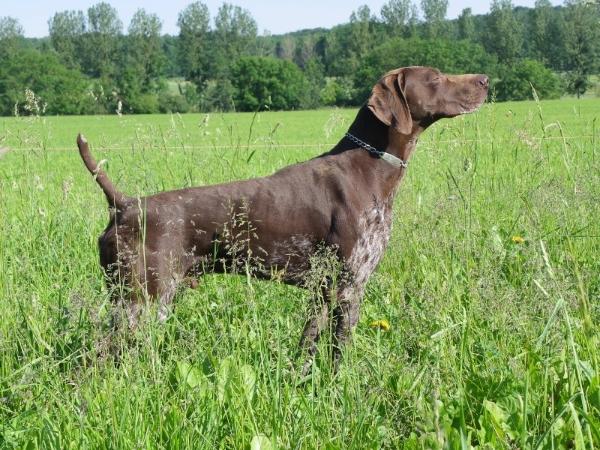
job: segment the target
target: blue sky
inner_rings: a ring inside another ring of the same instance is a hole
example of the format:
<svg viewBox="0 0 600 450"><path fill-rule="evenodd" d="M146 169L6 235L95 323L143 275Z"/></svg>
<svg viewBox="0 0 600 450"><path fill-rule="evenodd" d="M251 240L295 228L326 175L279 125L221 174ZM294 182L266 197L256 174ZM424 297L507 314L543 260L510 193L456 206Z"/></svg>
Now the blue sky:
<svg viewBox="0 0 600 450"><path fill-rule="evenodd" d="M365 0L305 0L288 2L283 0L229 0L228 2L238 5L250 11L258 25L259 32L263 33L266 29L273 34L277 34L306 28L329 27L347 21L352 11L367 3L373 13L378 13L386 0L369 1ZM85 10L100 0L20 0L0 0L0 16L10 16L18 19L25 31L27 37L42 37L48 34L47 21L55 12L72 9ZM132 15L140 7L159 16L163 23L163 33L177 34L176 20L178 14L191 0L150 0L146 1L136 0L106 0L117 9L126 29ZM475 15L489 12L489 1L463 0L449 0L448 17L454 18L466 7L471 7ZM213 18L223 0L204 0ZM533 6L535 0L513 0L513 5ZM551 0L554 5L562 4L562 0ZM421 1L415 1L418 5Z"/></svg>

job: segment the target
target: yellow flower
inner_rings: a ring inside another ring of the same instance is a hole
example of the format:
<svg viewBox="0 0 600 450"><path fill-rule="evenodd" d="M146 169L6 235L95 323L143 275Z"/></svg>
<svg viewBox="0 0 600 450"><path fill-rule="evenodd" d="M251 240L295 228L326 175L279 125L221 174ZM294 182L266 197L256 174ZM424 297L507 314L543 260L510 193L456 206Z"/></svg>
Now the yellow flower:
<svg viewBox="0 0 600 450"><path fill-rule="evenodd" d="M370 327L374 328L378 328L384 331L389 331L390 329L390 324L387 320L383 319L384 320L377 320L370 323Z"/></svg>
<svg viewBox="0 0 600 450"><path fill-rule="evenodd" d="M512 242L516 244L523 244L525 241L525 239L521 236L516 235L512 237Z"/></svg>

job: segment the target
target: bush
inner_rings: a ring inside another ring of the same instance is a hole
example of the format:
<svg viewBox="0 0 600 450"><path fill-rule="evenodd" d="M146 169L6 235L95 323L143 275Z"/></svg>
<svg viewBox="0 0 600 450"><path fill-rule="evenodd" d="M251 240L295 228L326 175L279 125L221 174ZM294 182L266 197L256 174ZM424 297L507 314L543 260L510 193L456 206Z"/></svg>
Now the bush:
<svg viewBox="0 0 600 450"><path fill-rule="evenodd" d="M231 77L235 91L234 98L237 109L243 111L255 111L265 106L274 110L283 110L296 109L300 107L304 92L307 88L307 82L303 73L296 65L289 61L276 59L271 57L242 57L233 65Z"/></svg>
<svg viewBox="0 0 600 450"><path fill-rule="evenodd" d="M235 110L236 104L234 103L235 89L229 79L215 79L213 80L209 80L204 83L204 87L201 94L199 102L201 111L230 111Z"/></svg>
<svg viewBox="0 0 600 450"><path fill-rule="evenodd" d="M540 62L526 59L519 62L511 68L504 67L500 74L500 81L494 84L497 101L518 100L524 100L533 99L532 86L534 87L540 99L549 99L561 97L562 89L561 82L558 76Z"/></svg>
<svg viewBox="0 0 600 450"><path fill-rule="evenodd" d="M173 94L166 91L162 91L159 95L158 101L159 103L159 111L162 113L185 113L190 112L191 108L189 104L184 96L180 94Z"/></svg>
<svg viewBox="0 0 600 450"><path fill-rule="evenodd" d="M157 94L153 93L146 93L142 94L139 94L131 97L128 103L129 108L127 112L142 114L151 114L158 113L160 109L159 106L159 98Z"/></svg>
<svg viewBox="0 0 600 450"><path fill-rule="evenodd" d="M37 50L29 49L24 49L3 61L0 65L0 115L12 115L16 108L19 114L27 114L31 112L23 108L27 100L24 95L26 89L34 92L40 104L40 113L43 108L45 114L63 114L68 115L86 113L90 108L93 101L88 92L89 80L78 71L69 69L62 65L54 53L42 53Z"/></svg>
<svg viewBox="0 0 600 450"><path fill-rule="evenodd" d="M354 88L352 79L348 77L331 77L326 79L325 85L321 91L320 99L322 104L326 106L347 106L353 104L354 92Z"/></svg>

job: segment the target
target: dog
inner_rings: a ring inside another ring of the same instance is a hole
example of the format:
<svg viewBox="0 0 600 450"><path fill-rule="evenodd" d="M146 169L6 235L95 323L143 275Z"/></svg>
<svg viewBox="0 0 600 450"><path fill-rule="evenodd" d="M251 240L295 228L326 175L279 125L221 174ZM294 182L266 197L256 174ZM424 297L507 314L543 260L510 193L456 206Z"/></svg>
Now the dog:
<svg viewBox="0 0 600 450"><path fill-rule="evenodd" d="M299 348L308 356L302 372L311 368L318 338L332 320L333 366L337 370L342 350L358 320L361 301L366 283L380 261L390 238L394 197L420 134L439 119L454 117L476 111L487 98L489 81L485 74L447 75L434 68L414 66L389 71L375 84L367 102L358 112L348 131L331 150L313 159L284 168L269 176L223 184L168 191L140 198L127 196L118 190L92 157L86 139L79 133L77 142L81 158L104 192L110 208L110 222L99 238L100 262L110 287L127 287L113 290L119 298L125 298L130 325L134 327L145 300L159 301L160 316L164 318L178 286L186 279L195 279L208 272L231 272L238 260L254 261L257 268L253 273L260 278L270 278L275 272L285 283L301 286L311 268L312 256L326 248L339 263L341 273L335 286L330 278L322 285L322 297L304 326Z"/></svg>

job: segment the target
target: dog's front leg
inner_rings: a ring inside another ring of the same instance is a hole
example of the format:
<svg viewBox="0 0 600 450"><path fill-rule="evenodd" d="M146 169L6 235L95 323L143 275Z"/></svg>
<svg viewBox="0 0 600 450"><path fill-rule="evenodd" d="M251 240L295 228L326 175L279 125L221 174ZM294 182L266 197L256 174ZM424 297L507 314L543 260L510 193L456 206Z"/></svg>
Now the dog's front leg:
<svg viewBox="0 0 600 450"><path fill-rule="evenodd" d="M329 310L331 293L329 287L323 287L321 291L321 296L315 297L314 307L309 319L304 328L300 342L300 349L306 358L301 372L303 377L307 375L311 369L316 351L319 338L322 332L329 323Z"/></svg>
<svg viewBox="0 0 600 450"><path fill-rule="evenodd" d="M358 321L359 317L361 299L364 291L364 284L360 285L350 283L338 289L337 305L333 312L334 325L335 329L333 339L333 367L334 373L337 373L339 366L344 346L351 340L352 332Z"/></svg>

